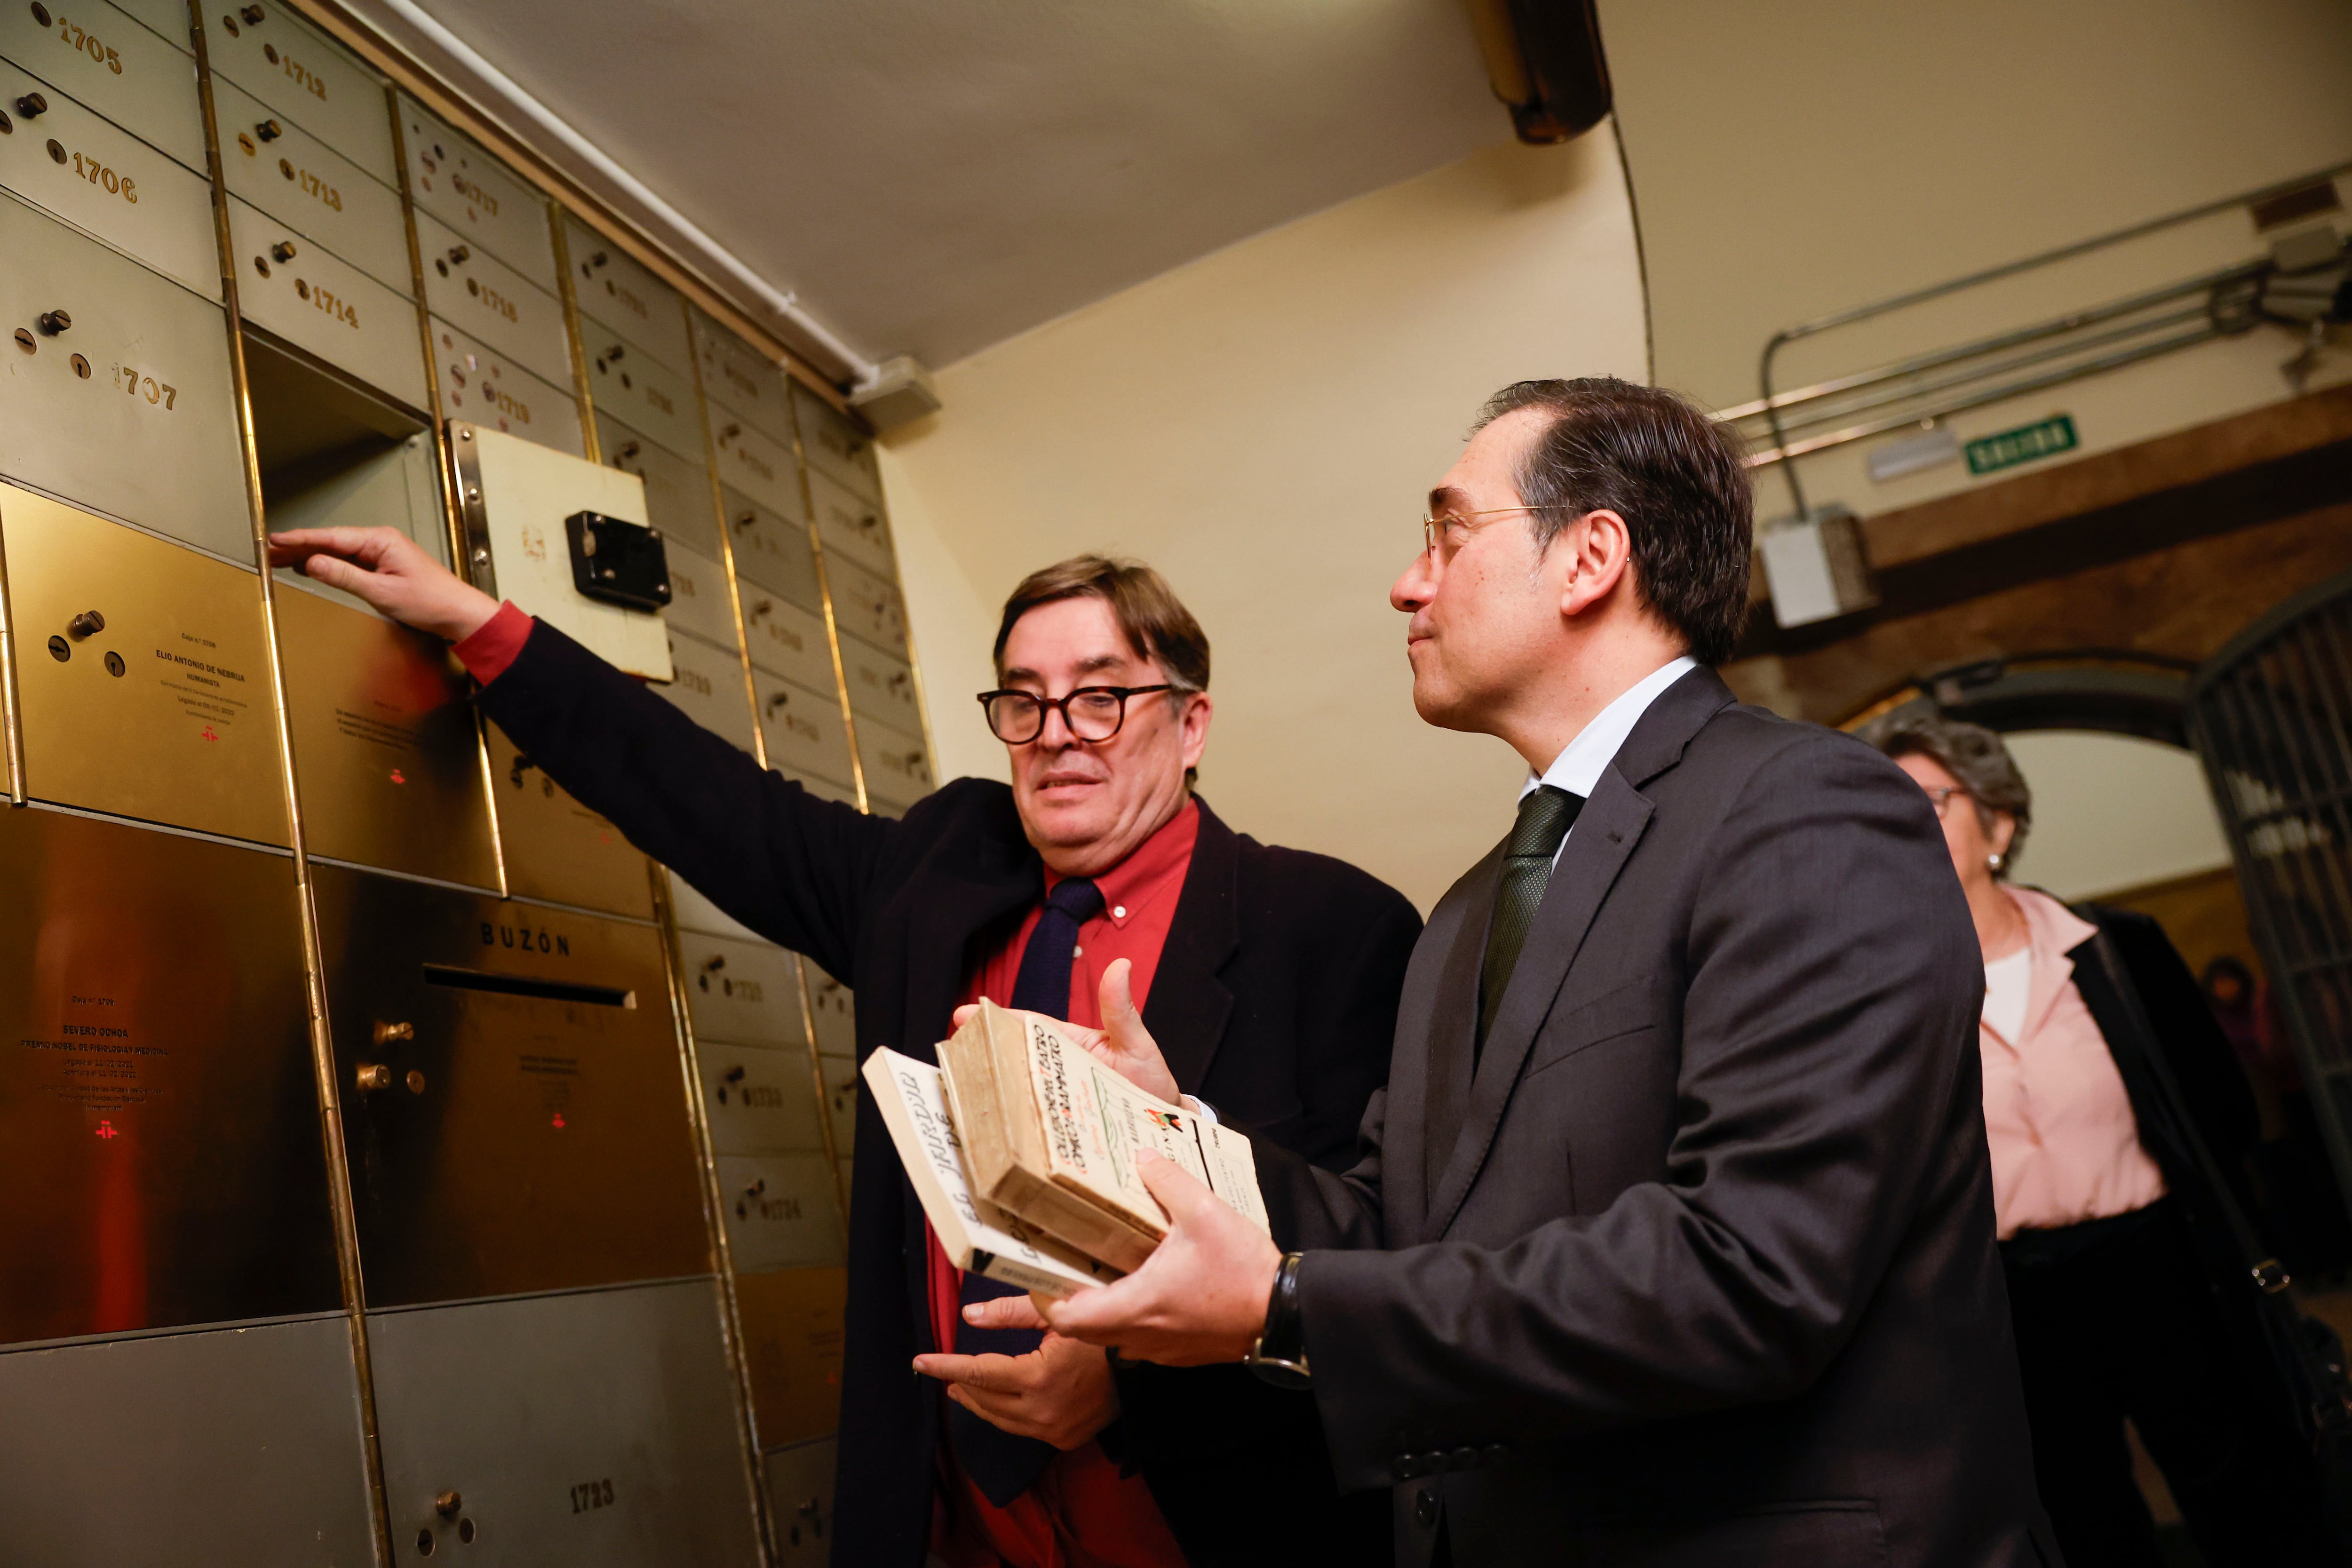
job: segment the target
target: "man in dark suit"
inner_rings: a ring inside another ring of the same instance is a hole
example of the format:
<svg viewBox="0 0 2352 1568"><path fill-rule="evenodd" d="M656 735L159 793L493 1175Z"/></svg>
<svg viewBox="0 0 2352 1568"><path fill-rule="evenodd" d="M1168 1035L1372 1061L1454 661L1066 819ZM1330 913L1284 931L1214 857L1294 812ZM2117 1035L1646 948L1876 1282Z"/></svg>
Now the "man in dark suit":
<svg viewBox="0 0 2352 1568"><path fill-rule="evenodd" d="M1138 1000L1182 1089L1311 1163L1343 1164L1367 1100L1381 1080L1402 977L1420 921L1402 896L1344 863L1236 836L1190 789L1210 724L1208 640L1150 568L1083 556L1031 575L1007 602L995 650L1000 686L982 704L1011 755L1013 785L959 779L892 822L822 800L772 773L557 632L458 582L388 529L278 534L272 556L457 644L491 718L552 777L744 924L811 958L855 989L859 1056L883 1044L929 1060L959 1004L982 996L1088 1023ZM956 1307L1003 1289L955 1271L931 1236L871 1101L861 1095L855 1164L833 1561L836 1568L918 1568L933 1551L957 1567L1110 1562L1132 1568L1384 1558L1388 1524L1377 1500L1339 1496L1310 1401L1229 1369L1113 1369L1099 1349L1027 1330L992 1335L957 1323ZM1126 1443L1121 1405L1179 1412Z"/></svg>
<svg viewBox="0 0 2352 1568"><path fill-rule="evenodd" d="M1428 722L1503 737L1529 764L1516 827L1437 905L1409 968L1388 1086L1364 1121L1362 1160L1342 1178L1270 1152L1259 1163L1277 1243L1255 1231L1167 1163L1147 1176L1176 1223L1152 1260L1124 1280L1045 1308L1055 1330L1172 1365L1237 1360L1314 1393L1343 1487L1390 1487L1402 1563L1937 1568L2058 1562L2037 1506L1995 1235L1974 1029L1983 981L1967 911L1919 790L1859 741L1738 705L1711 667L1729 651L1746 605L1751 504L1740 454L1711 420L1671 395L1612 381L1524 383L1503 391L1433 499L1426 550L1397 584L1419 711ZM1120 1025L1097 1047L1147 1086L1168 1087L1145 1029ZM978 1316L1016 1321L1030 1304L1001 1301Z"/></svg>

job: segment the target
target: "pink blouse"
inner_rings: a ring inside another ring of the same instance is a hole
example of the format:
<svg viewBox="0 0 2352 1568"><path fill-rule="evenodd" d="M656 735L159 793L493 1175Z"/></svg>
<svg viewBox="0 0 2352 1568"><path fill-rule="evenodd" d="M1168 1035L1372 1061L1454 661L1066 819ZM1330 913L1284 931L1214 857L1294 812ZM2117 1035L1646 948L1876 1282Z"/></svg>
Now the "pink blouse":
<svg viewBox="0 0 2352 1568"><path fill-rule="evenodd" d="M2009 887L2005 890L2026 919L2032 961L2028 1000L2018 1040L2006 1039L1990 1023L1980 1023L1984 1108L1991 1160L1999 1237L2005 1239L2021 1229L2057 1227L2137 1210L2166 1194L2162 1173L2139 1142L2134 1113L2112 1054L2073 980L2068 951L2096 934L2094 927L2043 893Z"/></svg>

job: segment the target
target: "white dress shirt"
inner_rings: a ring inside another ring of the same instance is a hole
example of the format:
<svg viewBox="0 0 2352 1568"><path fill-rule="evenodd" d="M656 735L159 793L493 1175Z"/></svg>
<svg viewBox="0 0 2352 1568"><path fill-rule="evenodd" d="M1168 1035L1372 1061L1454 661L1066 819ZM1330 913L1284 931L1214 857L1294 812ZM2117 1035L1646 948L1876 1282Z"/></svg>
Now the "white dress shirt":
<svg viewBox="0 0 2352 1568"><path fill-rule="evenodd" d="M1698 665L1696 660L1686 655L1669 662L1619 695L1570 742L1540 778L1530 773L1517 798L1523 799L1529 792L1547 784L1588 798L1633 729L1657 697Z"/></svg>

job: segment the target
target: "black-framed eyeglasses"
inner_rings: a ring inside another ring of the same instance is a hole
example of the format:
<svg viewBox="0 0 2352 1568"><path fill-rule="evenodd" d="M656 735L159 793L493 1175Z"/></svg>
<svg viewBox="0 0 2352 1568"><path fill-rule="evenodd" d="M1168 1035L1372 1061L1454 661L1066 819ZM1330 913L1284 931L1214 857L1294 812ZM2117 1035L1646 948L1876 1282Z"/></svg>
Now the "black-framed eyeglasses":
<svg viewBox="0 0 2352 1568"><path fill-rule="evenodd" d="M1082 742L1096 743L1111 740L1122 728L1128 700L1134 696L1167 692L1176 689L1170 683L1134 687L1081 687L1056 700L1018 690L1000 689L977 694L992 731L1004 743L1017 745L1034 742L1042 734L1047 710L1058 710L1073 737Z"/></svg>

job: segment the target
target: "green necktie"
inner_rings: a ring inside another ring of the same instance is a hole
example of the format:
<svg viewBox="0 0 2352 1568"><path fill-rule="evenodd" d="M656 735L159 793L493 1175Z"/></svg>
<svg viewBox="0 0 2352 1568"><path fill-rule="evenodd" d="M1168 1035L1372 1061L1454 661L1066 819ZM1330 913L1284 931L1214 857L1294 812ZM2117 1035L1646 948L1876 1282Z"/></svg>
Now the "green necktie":
<svg viewBox="0 0 2352 1568"><path fill-rule="evenodd" d="M1585 802L1585 797L1546 784L1522 797L1517 820L1506 848L1506 856L1482 964L1480 1010L1474 1047L1474 1061L1491 1027L1549 879L1558 850Z"/></svg>

